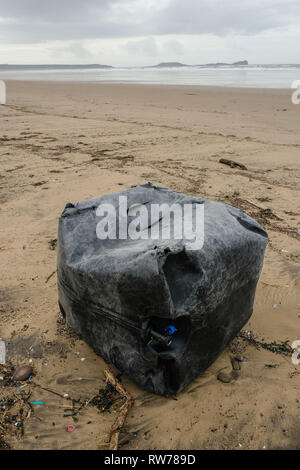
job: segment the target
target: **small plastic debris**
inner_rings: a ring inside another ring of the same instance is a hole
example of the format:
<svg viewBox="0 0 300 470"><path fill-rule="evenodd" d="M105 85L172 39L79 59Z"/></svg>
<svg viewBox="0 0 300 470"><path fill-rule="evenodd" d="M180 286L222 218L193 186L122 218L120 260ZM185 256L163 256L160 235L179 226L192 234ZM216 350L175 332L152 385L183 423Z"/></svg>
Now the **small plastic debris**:
<svg viewBox="0 0 300 470"><path fill-rule="evenodd" d="M64 398L68 398L69 397L69 393L68 395L67 393L63 395Z"/></svg>
<svg viewBox="0 0 300 470"><path fill-rule="evenodd" d="M0 341L0 364L5 365L6 361L6 347L4 341Z"/></svg>
<svg viewBox="0 0 300 470"><path fill-rule="evenodd" d="M169 335L171 336L172 335L177 331L178 331L176 327L173 325L169 325L167 326L169 327L165 328L165 332Z"/></svg>
<svg viewBox="0 0 300 470"><path fill-rule="evenodd" d="M273 308L277 308L280 307L280 304L273 304Z"/></svg>
<svg viewBox="0 0 300 470"><path fill-rule="evenodd" d="M81 361L85 361L87 359L83 357L82 356Z"/></svg>
<svg viewBox="0 0 300 470"><path fill-rule="evenodd" d="M69 425L66 427L66 431L69 432L73 432L75 430L75 426L73 425Z"/></svg>
<svg viewBox="0 0 300 470"><path fill-rule="evenodd" d="M281 252L284 253L288 253L288 250L282 249Z"/></svg>
<svg viewBox="0 0 300 470"><path fill-rule="evenodd" d="M99 390L99 394L92 399L91 401L91 405L96 406L99 411L104 412L109 411L114 401L116 390L109 381L105 388Z"/></svg>
<svg viewBox="0 0 300 470"><path fill-rule="evenodd" d="M33 373L33 369L31 366L25 365L23 366L22 366L15 371L13 375L13 380L18 381L24 381L28 379L32 374Z"/></svg>
<svg viewBox="0 0 300 470"><path fill-rule="evenodd" d="M34 401L36 402L31 402L32 405L42 405L45 403L41 401Z"/></svg>

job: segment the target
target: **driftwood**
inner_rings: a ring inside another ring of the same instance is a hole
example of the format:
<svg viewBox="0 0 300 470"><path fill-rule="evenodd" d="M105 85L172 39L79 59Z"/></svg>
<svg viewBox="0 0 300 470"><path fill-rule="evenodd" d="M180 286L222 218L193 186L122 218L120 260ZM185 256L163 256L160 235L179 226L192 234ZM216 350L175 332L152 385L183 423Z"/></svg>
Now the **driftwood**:
<svg viewBox="0 0 300 470"><path fill-rule="evenodd" d="M120 432L123 426L130 408L133 406L134 402L133 398L122 386L114 376L111 371L105 369L104 373L107 379L120 394L126 398L125 403L121 406L120 412L111 429L110 436L109 450L118 450L119 438Z"/></svg>
<svg viewBox="0 0 300 470"><path fill-rule="evenodd" d="M57 270L54 271L46 278L45 283L49 283L48 282L52 277L55 273L56 275Z"/></svg>
<svg viewBox="0 0 300 470"><path fill-rule="evenodd" d="M229 159L221 158L219 161L220 163L225 164L231 167L232 168L239 168L243 170L247 170L247 168L246 166L242 164Z"/></svg>

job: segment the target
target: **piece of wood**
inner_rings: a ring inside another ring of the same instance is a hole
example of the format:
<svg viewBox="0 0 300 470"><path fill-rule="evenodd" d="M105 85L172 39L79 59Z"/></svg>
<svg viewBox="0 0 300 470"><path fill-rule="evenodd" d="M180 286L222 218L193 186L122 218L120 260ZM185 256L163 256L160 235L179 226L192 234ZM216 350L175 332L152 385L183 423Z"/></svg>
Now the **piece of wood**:
<svg viewBox="0 0 300 470"><path fill-rule="evenodd" d="M118 450L119 438L120 432L123 426L130 408L133 406L134 402L133 398L123 387L119 382L114 376L111 371L105 369L104 372L107 379L120 394L126 398L125 402L122 406L118 415L111 429L110 436L109 450Z"/></svg>
<svg viewBox="0 0 300 470"><path fill-rule="evenodd" d="M49 283L48 282L57 271L56 269L55 271L54 271L46 278L45 283Z"/></svg>
<svg viewBox="0 0 300 470"><path fill-rule="evenodd" d="M219 161L220 163L225 164L231 167L232 168L239 168L243 170L247 170L247 168L246 166L242 164L229 159L221 158Z"/></svg>

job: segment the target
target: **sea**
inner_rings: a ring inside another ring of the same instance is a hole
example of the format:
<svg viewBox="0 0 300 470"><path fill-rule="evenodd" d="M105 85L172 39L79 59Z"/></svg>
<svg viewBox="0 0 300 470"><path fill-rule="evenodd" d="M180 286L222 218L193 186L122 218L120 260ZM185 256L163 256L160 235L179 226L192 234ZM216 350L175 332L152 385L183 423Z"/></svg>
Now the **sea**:
<svg viewBox="0 0 300 470"><path fill-rule="evenodd" d="M28 68L27 66L8 66L0 65L0 80L46 81L69 82L84 82L97 83L104 82L170 85L191 85L233 87L286 89L300 87L300 65L276 65L225 66L201 66L157 67L105 68L94 66L69 66L65 68L61 66L44 66L40 68L36 66Z"/></svg>

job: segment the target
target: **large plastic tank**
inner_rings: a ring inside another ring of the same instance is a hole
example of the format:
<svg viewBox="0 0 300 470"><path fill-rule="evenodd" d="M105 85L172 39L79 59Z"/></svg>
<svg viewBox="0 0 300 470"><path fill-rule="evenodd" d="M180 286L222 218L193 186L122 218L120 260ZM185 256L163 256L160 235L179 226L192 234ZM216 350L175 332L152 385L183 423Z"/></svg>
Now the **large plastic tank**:
<svg viewBox="0 0 300 470"><path fill-rule="evenodd" d="M61 311L67 322L95 351L147 391L169 396L180 391L207 368L227 346L246 323L252 314L256 285L262 268L265 248L268 241L267 233L257 222L238 209L225 204L181 194L148 183L125 191L67 205L59 220L58 247L58 292ZM195 222L195 210L192 221L192 229L198 231L197 243L192 244L190 236L179 238L175 229L180 218L180 211L169 216L164 213L153 219L151 211L153 204L181 207L183 215L185 206L203 208L203 227ZM160 225L171 229L167 239L160 234L153 239L151 229ZM132 228L137 226L137 214L144 216L138 228L144 236L135 237ZM113 214L108 215L108 207L114 207L117 218L115 227L112 219ZM105 220L109 238L104 239L103 233ZM145 209L149 216L145 225ZM127 199L127 208L121 207Z"/></svg>

